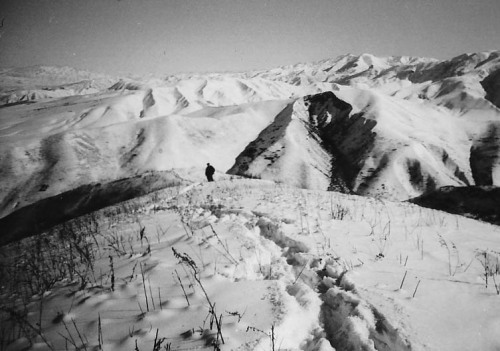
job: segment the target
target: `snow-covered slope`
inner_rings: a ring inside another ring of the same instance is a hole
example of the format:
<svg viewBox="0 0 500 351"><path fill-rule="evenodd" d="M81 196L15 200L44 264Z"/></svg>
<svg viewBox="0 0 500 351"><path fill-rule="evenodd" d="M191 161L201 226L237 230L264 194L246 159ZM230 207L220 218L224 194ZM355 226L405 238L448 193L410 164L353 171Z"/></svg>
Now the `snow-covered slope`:
<svg viewBox="0 0 500 351"><path fill-rule="evenodd" d="M372 55L346 55L336 59L245 73L190 75L139 80L129 78L111 82L109 78L71 70L40 67L27 70L2 70L1 76L6 86L46 87L57 86L54 90L44 88L47 93L22 97L11 95L0 109L0 178L0 217L20 207L88 183L110 181L151 171L176 170L202 177L205 164L210 161L219 172L275 180L312 189L332 189L403 200L444 185L498 185L500 181L500 111L498 107L500 59L499 51L462 55L446 61L406 57L379 58Z"/></svg>
<svg viewBox="0 0 500 351"><path fill-rule="evenodd" d="M328 140L326 149L332 156L332 167L330 173L333 188L342 188L345 181L350 189L359 193L402 199L414 196L443 185L498 185L500 169L499 133L500 111L498 107L500 60L500 52L493 51L461 55L449 60L440 61L433 59L402 57L379 58L369 54L342 56L336 59L282 67L271 70L246 73L247 77L262 77L298 85L320 82L333 84L335 97L305 97L314 104L327 104L322 107L314 106L310 108L309 115L303 118L323 141ZM318 126L313 111L319 108L328 122ZM351 107L342 106L350 113L346 114L331 104L338 99L347 102ZM330 117L340 113L341 117L331 124Z"/></svg>
<svg viewBox="0 0 500 351"><path fill-rule="evenodd" d="M78 70L68 67L33 66L24 68L8 68L0 69L0 105L22 103L48 98L59 98L68 96L89 94L96 93L110 86L117 79L101 74L97 74L86 71Z"/></svg>
<svg viewBox="0 0 500 351"><path fill-rule="evenodd" d="M329 154L321 145L321 139L309 130L308 113L303 99L289 103L276 117L245 149L236 159L235 163L228 173L278 181L304 188L317 189L328 189L330 181L329 171L331 167Z"/></svg>
<svg viewBox="0 0 500 351"><path fill-rule="evenodd" d="M114 206L58 227L47 234L1 248L0 329L6 350L64 350L68 349L107 350L224 350L261 351L288 350L323 351L342 350L391 351L444 351L471 350L494 351L500 349L500 272L498 268L500 237L499 227L409 204L323 191L309 191L267 181L242 179L175 187Z"/></svg>
<svg viewBox="0 0 500 351"><path fill-rule="evenodd" d="M86 86L72 70L47 68L26 73L16 84L38 87L56 86L68 95L11 96L0 109L0 216L1 244L40 232L58 222L147 192L152 194L103 209L21 241L0 248L0 348L11 350L86 349L123 350L197 349L214 350L423 350L499 350L500 239L498 227L399 201L448 185L500 185L499 52L462 55L447 61L403 57L379 58L366 54L247 73L192 75L137 80L125 78L79 90L68 86ZM216 166L215 183L203 183L206 162ZM2 71L4 81L15 81L15 71ZM346 195L326 189L370 196ZM248 180L239 176L265 179Z"/></svg>

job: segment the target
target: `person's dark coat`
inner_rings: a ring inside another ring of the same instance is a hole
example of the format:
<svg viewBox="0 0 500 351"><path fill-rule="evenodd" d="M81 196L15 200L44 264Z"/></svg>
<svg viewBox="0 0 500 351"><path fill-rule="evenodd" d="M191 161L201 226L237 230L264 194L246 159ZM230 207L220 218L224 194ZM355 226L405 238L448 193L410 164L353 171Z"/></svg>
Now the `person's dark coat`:
<svg viewBox="0 0 500 351"><path fill-rule="evenodd" d="M215 172L215 170L213 166L208 163L207 162L207 166L205 170L205 174L207 178L208 181L211 182L213 181L213 176Z"/></svg>

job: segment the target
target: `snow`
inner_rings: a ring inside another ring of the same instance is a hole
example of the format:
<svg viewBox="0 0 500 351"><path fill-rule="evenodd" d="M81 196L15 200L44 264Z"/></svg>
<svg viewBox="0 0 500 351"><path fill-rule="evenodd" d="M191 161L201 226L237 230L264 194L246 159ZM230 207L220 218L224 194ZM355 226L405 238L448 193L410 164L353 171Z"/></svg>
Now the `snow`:
<svg viewBox="0 0 500 351"><path fill-rule="evenodd" d="M97 213L99 249L95 249L94 273L88 275L88 285L82 290L78 281L62 281L40 296L27 297L28 319L33 325L41 319L43 335L55 349L62 349L71 337L80 346L79 331L87 348L99 346L98 323L101 319L102 349L115 350L152 347L157 332L173 350L189 348L214 349L210 343L217 339L215 328L209 329L209 304L203 289L222 319L223 350L271 350L273 332L276 349L299 350L363 349L368 350L465 350L469 349L496 350L500 345L498 295L491 283L486 289L480 258L484 250L498 258L498 253L489 249L500 246L500 229L495 226L405 203L384 201L332 192L308 191L260 180L234 180L197 184L183 188L172 188L129 202L135 210L118 213L119 205ZM173 250L193 260L203 288L194 278L193 271L174 256ZM124 252L116 250L112 240L118 233ZM22 348L26 341L20 340L7 349L14 350ZM48 349L39 337L34 349ZM3 251L9 257L20 253ZM111 270L109 257L113 257L113 274ZM144 240L138 236L142 227ZM44 308L40 318L40 302ZM2 301L11 301L5 294ZM112 289L111 274L115 277Z"/></svg>
<svg viewBox="0 0 500 351"><path fill-rule="evenodd" d="M245 73L189 75L162 78L118 80L65 68L36 67L26 70L1 70L0 142L0 220L23 207L87 184L102 184L154 172L171 171L182 184L100 210L38 236L1 247L0 332L2 350L68 349L139 350L155 349L290 350L500 350L499 267L500 228L493 225L412 205L402 201L442 186L498 185L500 181L500 128L495 83L485 91L482 82L500 69L498 51L462 55L447 61L406 57L381 58L365 54ZM203 170L208 161L216 167L215 183L204 183ZM355 192L360 196L327 191L338 188Z"/></svg>
<svg viewBox="0 0 500 351"><path fill-rule="evenodd" d="M490 145L500 113L498 108L488 101L481 82L498 67L498 53L465 54L447 61L404 57L379 58L369 54L344 56L311 64L302 64L246 73L194 75L140 80L124 79L104 90L88 95L73 95L63 98L40 96L34 101L18 101L0 110L0 136L4 152L0 157L2 167L1 214L6 215L16 208L93 181L105 182L150 171L202 169L207 162L212 162L219 172L233 171L240 175L270 179L311 189L335 188L331 178L343 178L334 171L345 166L334 164L339 156L326 149L320 136L311 134L311 117L304 106L305 96L331 91L354 108L351 114L364 113L356 123L375 121L373 144L362 145L366 130L356 125L338 141L341 151L340 159L355 159L346 171L351 179L342 179L350 190L366 195L404 200L443 185L498 184L499 163L498 150ZM42 91L47 87L64 86L64 94L75 94L71 86L86 79L98 87L111 79L65 68L40 67L26 70L5 70L0 76L9 85L21 76L21 87L29 85ZM475 152L474 158L491 170L491 175L476 175L476 166L470 166L471 150ZM278 116L293 102L291 120L285 123ZM260 141L259 154L251 153L248 148ZM276 127L279 132L268 130L270 126Z"/></svg>

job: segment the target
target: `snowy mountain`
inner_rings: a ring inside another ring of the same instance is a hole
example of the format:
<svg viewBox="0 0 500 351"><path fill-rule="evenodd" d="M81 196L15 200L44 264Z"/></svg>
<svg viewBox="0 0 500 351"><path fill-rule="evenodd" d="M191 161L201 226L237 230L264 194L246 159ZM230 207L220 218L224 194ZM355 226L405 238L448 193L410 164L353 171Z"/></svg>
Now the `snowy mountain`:
<svg viewBox="0 0 500 351"><path fill-rule="evenodd" d="M500 350L500 330L500 234L498 226L400 201L414 198L413 203L498 222L498 186L500 182L500 51L463 55L444 61L423 58L344 55L336 59L243 73L190 74L140 79L125 77L117 79L67 68L39 67L0 70L0 229L0 350L286 350L323 351L341 350L394 351ZM204 171L207 161L216 166L215 183L205 182Z"/></svg>
<svg viewBox="0 0 500 351"><path fill-rule="evenodd" d="M463 55L444 61L406 57L377 58L372 55L345 55L336 59L245 73L171 76L164 79L120 80L65 68L39 67L1 71L4 104L0 110L0 139L4 152L0 155L1 195L0 214L4 216L25 205L94 182L105 182L137 175L147 171L180 170L202 176L205 162L213 162L218 172L274 180L310 189L334 189L368 195L404 200L445 185L496 185L500 182L498 84L500 64L500 52Z"/></svg>
<svg viewBox="0 0 500 351"><path fill-rule="evenodd" d="M108 87L116 78L109 77L102 74L97 74L68 67L34 66L23 68L8 68L0 69L0 105L6 105L20 103L27 103L48 98L59 98L68 96L89 94L96 93Z"/></svg>

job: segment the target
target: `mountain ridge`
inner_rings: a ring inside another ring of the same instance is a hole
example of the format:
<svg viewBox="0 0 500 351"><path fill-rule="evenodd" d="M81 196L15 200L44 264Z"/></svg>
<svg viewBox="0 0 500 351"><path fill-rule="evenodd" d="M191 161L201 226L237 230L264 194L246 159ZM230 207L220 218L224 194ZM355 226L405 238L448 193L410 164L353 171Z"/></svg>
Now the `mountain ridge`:
<svg viewBox="0 0 500 351"><path fill-rule="evenodd" d="M21 207L92 182L106 182L135 176L150 171L184 170L192 175L192 179L201 180L205 163L211 161L220 172L284 182L307 188L331 189L399 200L406 200L443 186L496 185L500 184L500 111L497 105L499 94L500 51L460 55L448 60L402 57L379 58L369 54L341 56L312 63L291 65L242 73L180 75L143 79L117 79L66 68L61 69L60 76L49 68L15 71L26 76L17 82L23 89L2 94L0 110L0 142L7 152L0 156L1 195L0 216L4 216ZM0 82L16 80L3 69L0 73ZM25 89L30 79L33 90ZM344 113L339 106L351 106ZM253 149L263 149L260 153L249 152Z"/></svg>

